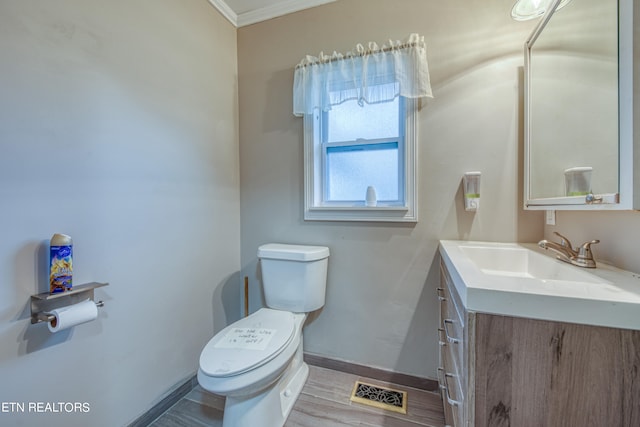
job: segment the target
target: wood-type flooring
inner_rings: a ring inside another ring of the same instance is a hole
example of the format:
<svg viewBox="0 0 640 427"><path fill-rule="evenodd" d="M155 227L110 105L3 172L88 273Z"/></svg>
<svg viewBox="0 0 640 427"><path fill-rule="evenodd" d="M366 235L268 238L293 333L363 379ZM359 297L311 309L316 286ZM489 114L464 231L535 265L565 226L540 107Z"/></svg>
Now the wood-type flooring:
<svg viewBox="0 0 640 427"><path fill-rule="evenodd" d="M445 426L442 402L439 394L376 380L333 370L310 365L309 377L286 422L285 427L335 427L356 426L379 427L417 427L421 426L440 427ZM208 393L198 386L153 422L149 427L217 427L222 425L224 398ZM408 392L408 406L406 415L351 402L350 397L355 381L360 381ZM272 427L267 425L254 427Z"/></svg>

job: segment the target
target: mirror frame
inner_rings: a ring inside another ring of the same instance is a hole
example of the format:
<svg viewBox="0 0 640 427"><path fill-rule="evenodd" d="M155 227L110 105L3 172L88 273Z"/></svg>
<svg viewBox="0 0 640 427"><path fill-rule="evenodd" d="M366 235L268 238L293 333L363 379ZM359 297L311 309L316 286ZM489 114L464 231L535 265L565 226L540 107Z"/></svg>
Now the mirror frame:
<svg viewBox="0 0 640 427"><path fill-rule="evenodd" d="M548 11L543 16L525 43L524 52L524 210L623 210L640 209L640 143L636 140L640 139L640 135L634 135L634 99L640 105L640 93L633 81L634 67L640 72L640 67L633 57L635 38L640 38L640 31L634 35L634 13L640 15L640 11L633 9L633 0L618 0L618 74L619 78L618 99L618 122L619 130L618 153L618 193L600 194L595 195L595 200L589 201L584 196L576 196L541 198L532 198L530 184L530 151L531 143L530 102L531 50L535 42L554 14L561 0L553 0ZM640 106L638 104L635 115L639 116Z"/></svg>

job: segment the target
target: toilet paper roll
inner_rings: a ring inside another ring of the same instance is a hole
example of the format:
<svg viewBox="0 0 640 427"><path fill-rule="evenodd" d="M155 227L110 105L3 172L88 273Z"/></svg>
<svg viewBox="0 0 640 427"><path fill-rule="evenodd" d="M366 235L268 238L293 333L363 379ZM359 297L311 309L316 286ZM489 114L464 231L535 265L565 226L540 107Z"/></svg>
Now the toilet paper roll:
<svg viewBox="0 0 640 427"><path fill-rule="evenodd" d="M53 310L48 314L54 315L54 319L49 322L48 325L49 330L54 333L71 327L77 325L91 321L97 318L98 312L96 304L90 299L83 302L63 307Z"/></svg>

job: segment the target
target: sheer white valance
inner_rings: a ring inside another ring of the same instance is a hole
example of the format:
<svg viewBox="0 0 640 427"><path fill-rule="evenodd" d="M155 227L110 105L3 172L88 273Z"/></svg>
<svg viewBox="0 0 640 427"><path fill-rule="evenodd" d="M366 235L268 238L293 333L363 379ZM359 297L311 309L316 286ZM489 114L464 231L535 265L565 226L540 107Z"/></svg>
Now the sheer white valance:
<svg viewBox="0 0 640 427"><path fill-rule="evenodd" d="M321 52L318 57L307 56L296 66L294 78L293 97L293 113L297 116L313 113L314 109L329 111L332 105L336 105L348 100L357 99L360 104L365 102L370 104L389 101L398 96L410 98L432 97L424 38L416 34L411 34L405 42L391 41L381 47L371 41L366 49L359 43L354 50L343 55L335 52L331 55L325 55Z"/></svg>

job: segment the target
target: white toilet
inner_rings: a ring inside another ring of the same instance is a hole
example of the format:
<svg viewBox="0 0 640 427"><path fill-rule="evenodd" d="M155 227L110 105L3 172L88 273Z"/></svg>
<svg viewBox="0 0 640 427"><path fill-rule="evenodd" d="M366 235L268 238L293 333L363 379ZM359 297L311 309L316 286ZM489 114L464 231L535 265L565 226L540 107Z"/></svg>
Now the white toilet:
<svg viewBox="0 0 640 427"><path fill-rule="evenodd" d="M201 353L198 374L198 382L204 389L216 394L226 396L223 423L223 427L282 427L308 376L308 366L303 361L302 329L308 313L321 308L325 301L326 278L329 253L328 247L275 244L266 244L259 247L258 254L261 265L263 288L267 306L223 329L210 340Z"/></svg>

